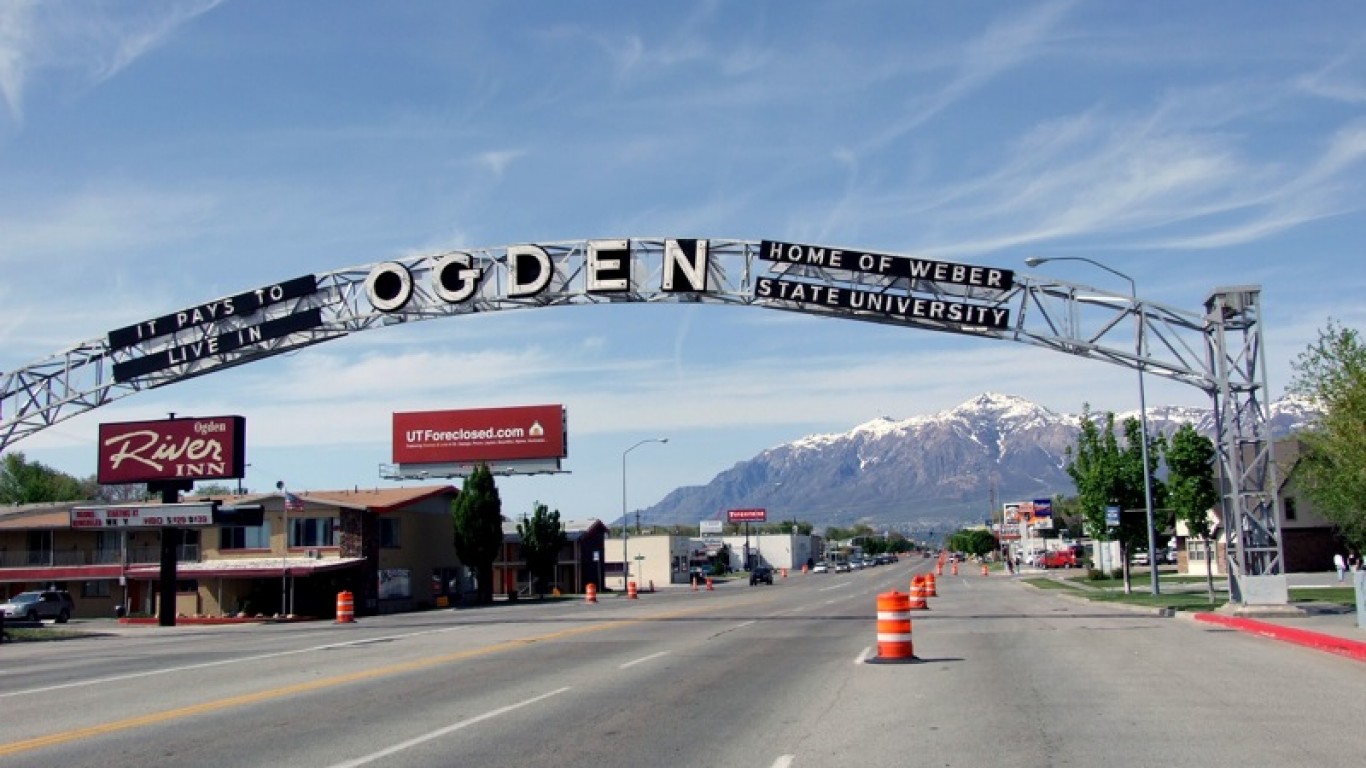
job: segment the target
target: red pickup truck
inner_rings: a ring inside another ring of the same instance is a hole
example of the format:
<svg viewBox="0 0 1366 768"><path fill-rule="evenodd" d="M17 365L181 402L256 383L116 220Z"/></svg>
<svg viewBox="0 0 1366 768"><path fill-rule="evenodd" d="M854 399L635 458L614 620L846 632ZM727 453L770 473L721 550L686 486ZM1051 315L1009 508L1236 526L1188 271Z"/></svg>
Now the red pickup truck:
<svg viewBox="0 0 1366 768"><path fill-rule="evenodd" d="M1046 568L1071 568L1077 566L1077 559L1075 551L1071 549L1059 549L1046 552L1043 559L1043 566Z"/></svg>

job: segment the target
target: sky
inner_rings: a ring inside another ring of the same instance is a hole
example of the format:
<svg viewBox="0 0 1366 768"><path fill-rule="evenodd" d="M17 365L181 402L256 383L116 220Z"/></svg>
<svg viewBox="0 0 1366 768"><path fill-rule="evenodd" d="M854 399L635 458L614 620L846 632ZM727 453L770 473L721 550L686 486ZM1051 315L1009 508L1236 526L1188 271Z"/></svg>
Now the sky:
<svg viewBox="0 0 1366 768"><path fill-rule="evenodd" d="M1366 5L1358 2L800 2L320 2L9 0L0 4L0 371L13 371L125 325L289 278L460 248L614 237L702 237L818 243L1010 269L1127 293L1128 283L1083 261L1024 266L1026 257L1087 257L1131 278L1141 298L1198 312L1215 286L1261 285L1269 395L1283 394L1298 356L1329 321L1365 328ZM562 403L568 411L569 452L560 475L499 478L505 515L520 515L540 501L567 519L608 518L656 503L675 487L699 484L768 448L809 435L943 411L987 391L1022 396L1060 413L1137 408L1134 371L1026 345L733 306L647 304L491 313L373 331L126 398L50 427L9 447L79 478L94 475L99 423L235 413L247 418L247 488L259 491L387 487L392 412ZM1149 376L1147 404L1210 405L1202 391Z"/></svg>

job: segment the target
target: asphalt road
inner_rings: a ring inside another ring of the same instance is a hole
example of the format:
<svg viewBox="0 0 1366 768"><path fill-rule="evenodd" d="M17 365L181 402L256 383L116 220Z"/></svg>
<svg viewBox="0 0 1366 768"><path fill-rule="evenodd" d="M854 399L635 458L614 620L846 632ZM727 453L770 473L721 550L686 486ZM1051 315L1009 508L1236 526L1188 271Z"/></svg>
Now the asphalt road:
<svg viewBox="0 0 1366 768"><path fill-rule="evenodd" d="M713 592L671 591L627 599L514 605L361 619L351 626L327 623L210 628L150 628L119 636L3 646L0 663L0 766L308 766L576 766L648 768L679 766L1288 766L1360 766L1366 758L1366 664L1190 622L1070 602L998 577L942 577L929 610L912 615L916 664L874 665L877 593L906 588L918 560L849 574L789 577L771 586L727 583Z"/></svg>

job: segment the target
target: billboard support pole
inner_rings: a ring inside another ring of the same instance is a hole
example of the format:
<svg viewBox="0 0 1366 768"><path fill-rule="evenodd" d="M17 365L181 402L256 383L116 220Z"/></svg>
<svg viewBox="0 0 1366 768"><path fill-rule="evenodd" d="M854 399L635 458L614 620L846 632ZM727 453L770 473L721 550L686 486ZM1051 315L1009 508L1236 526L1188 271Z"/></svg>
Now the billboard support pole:
<svg viewBox="0 0 1366 768"><path fill-rule="evenodd" d="M160 529L158 620L159 626L172 627L176 625L175 597L176 593L176 570L178 550L181 537L179 528L164 525ZM193 481L158 481L148 483L148 490L152 493L161 493L161 504L175 504L179 502L180 491L187 491L193 489Z"/></svg>

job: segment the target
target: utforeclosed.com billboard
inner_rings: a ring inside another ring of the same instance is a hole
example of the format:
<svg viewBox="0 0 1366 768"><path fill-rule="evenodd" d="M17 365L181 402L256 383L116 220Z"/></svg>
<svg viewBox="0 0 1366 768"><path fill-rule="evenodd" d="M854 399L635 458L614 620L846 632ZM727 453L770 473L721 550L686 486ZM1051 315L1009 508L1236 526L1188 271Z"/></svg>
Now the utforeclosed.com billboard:
<svg viewBox="0 0 1366 768"><path fill-rule="evenodd" d="M499 408L393 413L393 462L401 465L561 458L566 457L565 420L563 405L539 405Z"/></svg>

